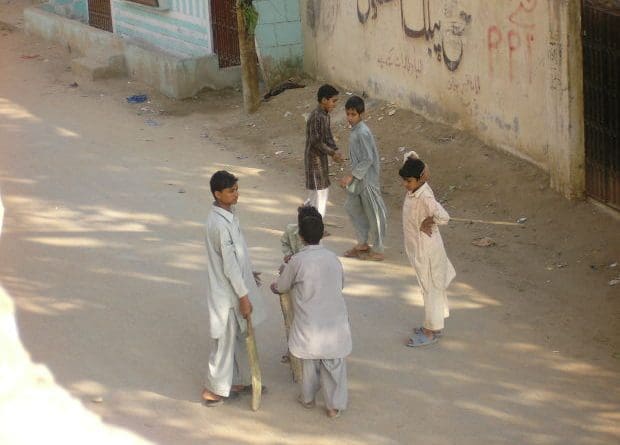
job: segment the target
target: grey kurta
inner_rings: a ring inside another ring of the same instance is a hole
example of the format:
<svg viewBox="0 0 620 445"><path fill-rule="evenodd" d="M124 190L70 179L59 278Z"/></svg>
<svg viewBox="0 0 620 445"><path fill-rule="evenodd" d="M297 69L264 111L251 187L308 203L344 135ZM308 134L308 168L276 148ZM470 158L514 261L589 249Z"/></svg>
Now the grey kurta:
<svg viewBox="0 0 620 445"><path fill-rule="evenodd" d="M362 190L358 195L348 194L345 208L350 217L356 231L359 243L363 244L368 242L370 237L374 249L378 252L383 252L383 241L386 231L387 209L381 196L380 179L380 159L374 138L370 130L362 120L353 127L349 141L349 154L353 179L362 182Z"/></svg>
<svg viewBox="0 0 620 445"><path fill-rule="evenodd" d="M294 310L294 318L289 337L289 350L294 356L304 359L327 359L344 358L350 354L352 347L351 334L346 306L342 293L344 283L343 268L336 255L320 245L309 245L293 256L278 279L277 288L280 293L289 292L292 298Z"/></svg>
<svg viewBox="0 0 620 445"><path fill-rule="evenodd" d="M209 314L211 338L217 339L224 334L228 320L230 308L234 310L241 332L245 331L247 325L239 312L238 298L248 295L253 307L252 320L254 324L258 324L265 319L265 309L262 295L255 282L251 263L247 246L239 225L239 220L234 213L214 205L207 218L205 239L208 265L207 270L207 303Z"/></svg>

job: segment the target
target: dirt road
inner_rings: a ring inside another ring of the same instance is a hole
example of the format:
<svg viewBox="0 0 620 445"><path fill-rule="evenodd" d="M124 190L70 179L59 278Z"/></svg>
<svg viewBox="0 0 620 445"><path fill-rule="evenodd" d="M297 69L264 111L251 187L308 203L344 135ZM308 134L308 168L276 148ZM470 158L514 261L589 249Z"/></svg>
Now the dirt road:
<svg viewBox="0 0 620 445"><path fill-rule="evenodd" d="M304 197L301 170L303 115L313 105L314 85L276 97L251 118L242 115L238 92L205 93L193 100L174 103L127 79L88 83L72 76L64 49L24 37L20 31L0 30L0 186L6 211L0 253L0 279L16 300L20 333L34 360L47 364L60 383L109 424L129 429L159 444L439 444L616 444L620 438L620 286L608 285L620 272L620 222L586 202L569 203L547 187L548 177L529 164L488 147L466 135L401 110L389 116L390 105L372 101L369 124L376 134L384 156L383 181L391 212L386 262L377 264L343 259L347 281L346 294L353 329L354 351L349 361L350 409L337 421L328 420L320 407L309 412L295 402L297 390L286 367L278 362L285 345L279 302L264 289L271 318L257 332L264 379L269 389L259 413L251 412L247 398L210 410L198 403L207 359L207 316L204 308L205 270L202 225L211 202L207 178L217 169L228 168L241 178L239 212L255 264L268 283L280 261L278 237L286 224L295 220L296 207ZM450 292L452 311L442 342L425 350L407 349L403 343L423 314L414 274L402 253L399 205L402 197L396 173L400 146L415 147L432 167L434 189L453 217L461 218L443 230L448 252L458 272ZM342 211L343 192L334 188L327 218L336 226L324 244L338 253L353 245L353 232ZM146 91L152 102L129 106L124 97ZM498 244L488 248L474 247L472 239L490 235ZM341 145L345 148L347 132L336 114L333 122ZM527 217L526 224L515 224L518 217Z"/></svg>

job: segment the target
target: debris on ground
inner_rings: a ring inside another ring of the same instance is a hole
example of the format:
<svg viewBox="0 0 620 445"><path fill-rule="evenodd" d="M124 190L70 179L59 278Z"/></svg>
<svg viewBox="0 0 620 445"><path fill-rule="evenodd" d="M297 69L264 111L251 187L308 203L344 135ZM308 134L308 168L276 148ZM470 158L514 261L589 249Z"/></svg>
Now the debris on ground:
<svg viewBox="0 0 620 445"><path fill-rule="evenodd" d="M609 286L614 286L618 284L620 284L620 276L618 277L613 279L608 282Z"/></svg>
<svg viewBox="0 0 620 445"><path fill-rule="evenodd" d="M515 221L519 224L523 224L527 221L527 217L520 217Z"/></svg>
<svg viewBox="0 0 620 445"><path fill-rule="evenodd" d="M390 116L392 116L396 114L396 109L393 109L389 111L388 114Z"/></svg>
<svg viewBox="0 0 620 445"><path fill-rule="evenodd" d="M264 95L263 100L267 101L272 97L276 96L288 89L305 88L305 85L298 83L291 79L283 82L272 88L269 92Z"/></svg>
<svg viewBox="0 0 620 445"><path fill-rule="evenodd" d="M35 55L22 55L21 58L22 59L28 60L33 59L37 59L35 58L41 57L37 54L33 54Z"/></svg>
<svg viewBox="0 0 620 445"><path fill-rule="evenodd" d="M488 237L481 237L473 240L472 243L474 246L481 247L490 247L496 245L496 243L492 238Z"/></svg>
<svg viewBox="0 0 620 445"><path fill-rule="evenodd" d="M133 95L126 98L127 102L133 104L142 103L147 101L148 100L148 96L144 94L140 94L136 95Z"/></svg>
<svg viewBox="0 0 620 445"><path fill-rule="evenodd" d="M76 88L80 85L76 82L74 82L68 85L71 88Z"/></svg>
<svg viewBox="0 0 620 445"><path fill-rule="evenodd" d="M162 125L157 121L149 118L145 120L145 124L146 124L151 127L158 127Z"/></svg>

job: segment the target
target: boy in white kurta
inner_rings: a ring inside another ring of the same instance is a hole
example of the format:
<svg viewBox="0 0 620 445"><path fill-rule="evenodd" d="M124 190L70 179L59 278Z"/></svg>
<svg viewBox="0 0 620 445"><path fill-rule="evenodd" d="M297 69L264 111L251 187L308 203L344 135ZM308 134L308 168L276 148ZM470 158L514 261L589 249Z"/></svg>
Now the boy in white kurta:
<svg viewBox="0 0 620 445"><path fill-rule="evenodd" d="M403 206L403 224L405 251L416 272L418 281L422 291L425 310L425 317L423 326L414 329L414 334L409 340L406 346L415 347L435 343L441 335L444 327L444 319L449 316L449 310L446 289L455 276L455 270L447 256L438 226L447 224L450 216L436 199L427 181L430 176L428 167L417 156L413 151L405 155L405 162L399 173L403 180L403 184L407 191Z"/></svg>
<svg viewBox="0 0 620 445"><path fill-rule="evenodd" d="M342 293L344 281L342 265L336 255L319 244L324 232L322 218L309 216L302 219L298 232L306 244L303 249L292 257L279 278L272 286L274 293L289 292L293 300L294 317L288 342L291 354L302 359L303 375L299 400L305 407L310 408L314 406L316 394L322 385L324 399L329 417L338 417L347 406L348 396L347 388L346 357L351 353L352 345L347 309Z"/></svg>
<svg viewBox="0 0 620 445"><path fill-rule="evenodd" d="M225 171L217 171L210 180L211 191L215 199L213 207L207 218L205 240L208 264L207 273L207 303L210 325L210 336L212 341L205 386L202 395L203 402L208 406L221 405L224 399L249 391L246 373L247 365L246 361L247 355L244 335L247 328L246 320L251 314L253 323L258 324L265 319L264 304L251 263L247 246L233 207L238 201L237 177Z"/></svg>

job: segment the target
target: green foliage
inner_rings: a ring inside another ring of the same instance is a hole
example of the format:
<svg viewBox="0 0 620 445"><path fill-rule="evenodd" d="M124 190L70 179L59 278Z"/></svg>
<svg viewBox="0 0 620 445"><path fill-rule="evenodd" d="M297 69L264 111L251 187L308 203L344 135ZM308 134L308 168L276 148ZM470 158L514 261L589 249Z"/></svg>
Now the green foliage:
<svg viewBox="0 0 620 445"><path fill-rule="evenodd" d="M254 35L256 26L257 26L258 22L259 15L251 0L241 0L239 4L241 8L243 14L246 27L246 32L250 35Z"/></svg>

